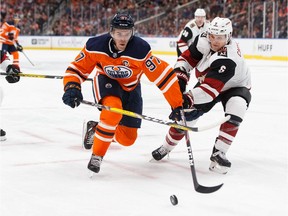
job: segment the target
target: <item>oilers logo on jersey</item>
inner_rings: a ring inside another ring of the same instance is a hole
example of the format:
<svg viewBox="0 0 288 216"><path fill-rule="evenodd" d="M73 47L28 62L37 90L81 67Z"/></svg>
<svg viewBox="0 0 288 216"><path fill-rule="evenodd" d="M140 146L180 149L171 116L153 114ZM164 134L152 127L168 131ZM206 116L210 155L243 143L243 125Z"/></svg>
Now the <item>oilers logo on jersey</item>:
<svg viewBox="0 0 288 216"><path fill-rule="evenodd" d="M109 65L104 67L104 71L109 77L113 79L122 78L130 78L132 74L132 70L124 66L113 66Z"/></svg>

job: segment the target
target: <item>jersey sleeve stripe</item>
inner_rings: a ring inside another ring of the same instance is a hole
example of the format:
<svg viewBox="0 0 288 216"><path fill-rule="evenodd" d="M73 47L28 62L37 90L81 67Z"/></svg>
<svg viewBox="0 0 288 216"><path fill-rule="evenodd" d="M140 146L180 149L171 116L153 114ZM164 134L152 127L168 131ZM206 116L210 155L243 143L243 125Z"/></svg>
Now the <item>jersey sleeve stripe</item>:
<svg viewBox="0 0 288 216"><path fill-rule="evenodd" d="M94 96L95 96L97 101L100 101L101 100L100 89L99 91L98 76L98 72L95 77L94 75L93 82L94 87L93 90Z"/></svg>
<svg viewBox="0 0 288 216"><path fill-rule="evenodd" d="M159 89L161 89L166 83L174 73L174 71L171 71L165 78L158 86Z"/></svg>
<svg viewBox="0 0 288 216"><path fill-rule="evenodd" d="M165 75L166 77L166 75L169 71L171 68L170 66L167 66L161 74L153 83L157 85L158 85L158 83L162 80Z"/></svg>
<svg viewBox="0 0 288 216"><path fill-rule="evenodd" d="M174 83L178 81L178 78L176 77L174 77L166 86L162 91L163 94L167 92Z"/></svg>
<svg viewBox="0 0 288 216"><path fill-rule="evenodd" d="M69 71L73 73L75 73L84 80L88 79L87 78L87 76L83 75L84 74L79 71L79 70L72 68L70 65L67 69L67 73Z"/></svg>
<svg viewBox="0 0 288 216"><path fill-rule="evenodd" d="M206 84L201 84L199 87L213 98L216 98L219 94L219 92L215 89Z"/></svg>

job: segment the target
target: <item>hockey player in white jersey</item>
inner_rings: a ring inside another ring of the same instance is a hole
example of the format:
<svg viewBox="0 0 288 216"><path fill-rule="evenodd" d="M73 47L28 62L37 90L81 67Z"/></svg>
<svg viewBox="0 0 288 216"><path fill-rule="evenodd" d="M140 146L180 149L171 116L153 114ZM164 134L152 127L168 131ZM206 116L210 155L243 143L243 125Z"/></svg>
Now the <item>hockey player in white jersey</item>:
<svg viewBox="0 0 288 216"><path fill-rule="evenodd" d="M227 18L221 18L217 17L209 24L208 31L196 37L195 41L182 55L178 57L174 70L178 76L180 86L183 91L189 79L189 72L194 68L198 82L194 88L183 94L184 100L183 107L195 109L191 112L185 114L187 122L191 127L196 122L199 117L205 113L209 112L216 103L221 102L226 116L231 115L230 121L223 123L220 127L219 134L216 139L210 159L211 163L209 169L218 173L226 174L231 166L230 161L226 158L226 154L236 135L251 100L250 87L251 89L251 81L250 72L241 53L239 46L232 38L232 22ZM171 127L165 138L163 145L162 145L151 153L155 160L160 160L168 154L178 143L184 136L184 132L180 130Z"/></svg>
<svg viewBox="0 0 288 216"><path fill-rule="evenodd" d="M187 50L188 48L193 42L198 35L206 31L209 24L209 21L206 20L206 13L204 9L200 8L199 8L195 11L194 15L194 19L190 20L185 26L184 28L181 32L177 39L176 45L177 55L180 56L183 52Z"/></svg>

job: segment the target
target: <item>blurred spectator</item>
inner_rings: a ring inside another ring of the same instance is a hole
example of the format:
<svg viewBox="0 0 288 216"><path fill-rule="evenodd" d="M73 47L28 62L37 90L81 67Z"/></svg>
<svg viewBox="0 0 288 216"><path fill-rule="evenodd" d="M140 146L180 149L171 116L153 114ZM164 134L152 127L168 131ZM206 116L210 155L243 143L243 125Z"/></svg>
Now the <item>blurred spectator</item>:
<svg viewBox="0 0 288 216"><path fill-rule="evenodd" d="M21 13L22 23L21 29L22 35L60 35L91 36L101 34L109 30L109 22L112 17L117 11L124 10L128 10L136 19L136 32L141 36L177 37L181 30L187 22L193 18L193 12L198 8L204 8L207 13L207 20L210 20L217 16L222 16L230 18L233 21L234 37L245 38L261 38L264 36L267 38L278 37L287 38L287 0L257 0L253 1L249 0L201 0L196 1L184 0L85 0L81 1L75 0L12 0L0 2L1 14L1 19L5 18L5 14L9 20L9 15L16 11ZM263 35L263 25L265 24L265 31ZM276 17L272 17L274 9ZM263 21L263 13L265 17L265 23ZM273 34L273 23L275 29ZM264 2L266 10L264 11Z"/></svg>
<svg viewBox="0 0 288 216"><path fill-rule="evenodd" d="M281 26L281 29L279 33L278 38L287 38L287 26L283 26L285 25Z"/></svg>

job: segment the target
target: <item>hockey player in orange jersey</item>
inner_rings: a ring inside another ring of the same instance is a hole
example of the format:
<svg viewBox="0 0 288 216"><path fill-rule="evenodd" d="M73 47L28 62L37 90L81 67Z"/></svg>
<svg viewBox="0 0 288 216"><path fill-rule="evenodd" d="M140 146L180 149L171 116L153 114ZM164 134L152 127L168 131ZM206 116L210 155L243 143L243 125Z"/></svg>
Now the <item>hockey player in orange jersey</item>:
<svg viewBox="0 0 288 216"><path fill-rule="evenodd" d="M1 25L0 38L0 50L4 51L2 52L7 52L13 56L13 64L18 66L19 68L19 52L17 51L23 51L23 47L19 44L18 39L18 35L19 37L20 30L17 26L20 20L19 16L14 14L13 21L10 21L4 22L2 26Z"/></svg>
<svg viewBox="0 0 288 216"><path fill-rule="evenodd" d="M104 105L127 110L141 114L143 105L142 102L140 78L143 74L161 90L165 98L172 108L171 119L180 119L180 111L182 108L182 95L179 87L178 80L172 68L164 61L152 55L150 45L142 39L134 35L134 23L132 17L126 13L117 13L111 21L111 27L109 33L91 38L87 42L85 46L79 54L67 69L64 79L64 89L63 102L73 108L78 106L83 99L81 91L81 83L85 81L96 66L97 71L93 81L94 96L96 101ZM129 146L133 144L137 137L137 131L141 124L141 119L138 119L110 112L106 110L102 110L100 116L100 122L88 122L84 143L84 147L88 149L92 148L92 155L87 168L96 173L100 172L100 167L102 160L106 153L112 140L113 140L125 146Z"/></svg>

